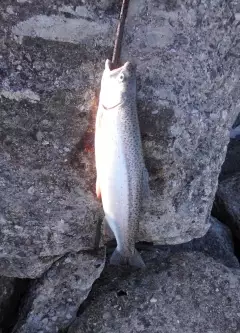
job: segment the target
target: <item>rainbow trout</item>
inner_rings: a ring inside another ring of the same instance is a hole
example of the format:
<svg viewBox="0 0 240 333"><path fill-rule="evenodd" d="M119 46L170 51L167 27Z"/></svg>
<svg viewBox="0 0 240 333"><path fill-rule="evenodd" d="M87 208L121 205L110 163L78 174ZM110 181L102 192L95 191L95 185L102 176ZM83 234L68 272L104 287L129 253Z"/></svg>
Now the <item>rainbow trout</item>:
<svg viewBox="0 0 240 333"><path fill-rule="evenodd" d="M105 69L102 77L99 104L96 120L95 141L95 152L97 175L96 188L97 198L101 197L106 220L113 232L117 242L117 246L109 262L114 265L125 264L138 267L145 267L144 263L139 253L135 248L135 241L138 230L138 221L143 199L147 197L149 192L148 181L148 173L146 169L143 157L139 125L136 104L136 78L135 67L127 61L122 67L112 70L111 69L112 62L108 59L105 64Z"/></svg>

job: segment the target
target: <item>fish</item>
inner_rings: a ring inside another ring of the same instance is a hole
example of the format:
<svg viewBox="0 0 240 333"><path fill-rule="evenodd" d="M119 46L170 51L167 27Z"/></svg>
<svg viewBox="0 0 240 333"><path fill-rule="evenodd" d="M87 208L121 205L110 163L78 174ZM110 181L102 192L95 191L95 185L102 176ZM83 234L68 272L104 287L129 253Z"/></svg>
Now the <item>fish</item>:
<svg viewBox="0 0 240 333"><path fill-rule="evenodd" d="M135 243L139 227L139 219L144 200L148 200L149 194L149 177L144 161L138 116L137 112L136 93L136 66L128 61L122 67L115 69L111 69L112 65L111 61L107 59L105 63L105 68L102 76L98 107L95 126L95 143L96 181L96 194L99 199L101 198L106 221L113 232L117 242L117 246L110 259L110 264L115 265L126 265L144 268L145 266L143 259L135 247Z"/></svg>

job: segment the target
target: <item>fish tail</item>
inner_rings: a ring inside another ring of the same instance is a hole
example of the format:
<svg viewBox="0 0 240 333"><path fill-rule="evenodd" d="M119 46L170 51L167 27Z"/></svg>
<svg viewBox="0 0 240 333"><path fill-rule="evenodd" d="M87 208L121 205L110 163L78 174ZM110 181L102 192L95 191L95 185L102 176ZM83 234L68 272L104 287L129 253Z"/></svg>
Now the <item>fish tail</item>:
<svg viewBox="0 0 240 333"><path fill-rule="evenodd" d="M141 256L137 250L135 248L135 251L133 255L126 257L121 254L118 250L117 247L110 258L110 264L113 265L127 265L143 269L144 267L145 269L145 264Z"/></svg>

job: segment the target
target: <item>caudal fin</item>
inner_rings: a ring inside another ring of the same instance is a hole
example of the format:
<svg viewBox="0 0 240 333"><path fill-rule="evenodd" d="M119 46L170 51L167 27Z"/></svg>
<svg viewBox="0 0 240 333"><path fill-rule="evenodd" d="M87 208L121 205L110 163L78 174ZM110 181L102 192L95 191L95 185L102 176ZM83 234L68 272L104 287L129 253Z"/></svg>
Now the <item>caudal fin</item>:
<svg viewBox="0 0 240 333"><path fill-rule="evenodd" d="M141 268L141 269L145 268L145 266L144 262L141 257L141 256L137 250L135 250L135 252L132 256L128 257L126 257L122 256L118 250L116 248L110 259L110 264L113 265L126 265L133 266L137 268Z"/></svg>

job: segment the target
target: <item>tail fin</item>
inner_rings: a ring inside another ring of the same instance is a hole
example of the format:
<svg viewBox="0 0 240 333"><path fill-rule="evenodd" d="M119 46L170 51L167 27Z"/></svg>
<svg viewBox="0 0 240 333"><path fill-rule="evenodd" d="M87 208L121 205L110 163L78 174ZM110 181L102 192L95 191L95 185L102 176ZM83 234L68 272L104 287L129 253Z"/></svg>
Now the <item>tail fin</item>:
<svg viewBox="0 0 240 333"><path fill-rule="evenodd" d="M132 266L143 269L145 266L144 262L141 257L141 256L137 250L135 250L135 252L132 256L128 257L126 257L122 256L120 252L116 248L112 255L110 259L110 264L113 265L127 265Z"/></svg>

